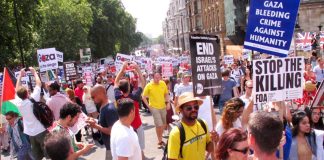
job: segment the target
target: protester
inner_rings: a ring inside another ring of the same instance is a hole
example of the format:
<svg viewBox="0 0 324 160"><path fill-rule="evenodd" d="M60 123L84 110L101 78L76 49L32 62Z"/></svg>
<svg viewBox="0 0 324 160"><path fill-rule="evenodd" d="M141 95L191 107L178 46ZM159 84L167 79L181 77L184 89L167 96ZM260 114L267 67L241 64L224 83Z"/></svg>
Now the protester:
<svg viewBox="0 0 324 160"><path fill-rule="evenodd" d="M141 95L143 91L143 87L146 83L144 78L140 70L139 66L135 64L131 64L132 68L136 69L133 71L137 74L140 81L138 84L137 88L133 87L133 92L131 92L131 88L130 83L129 81L125 79L121 79L121 78L125 73L127 66L129 66L127 62L126 61L123 65L122 69L120 71L117 75L115 80L115 84L114 89L115 87L115 99L118 100L125 98L128 98L132 100L134 104L135 110L135 117L131 124L131 125L135 131L136 131L142 152L143 157L144 155L145 143L144 130L142 124L142 122L139 111L139 107L141 99Z"/></svg>
<svg viewBox="0 0 324 160"><path fill-rule="evenodd" d="M18 117L18 114L14 112L10 111L6 113L6 120L8 121L8 125L7 129L9 134L10 140L10 154L13 159L17 154L17 159L20 160L33 160L33 157L31 151L31 147L29 141L29 137L25 134L23 132L24 128L23 127L23 122L21 118L22 117Z"/></svg>
<svg viewBox="0 0 324 160"><path fill-rule="evenodd" d="M85 106L88 116L92 117L93 118L97 118L99 114L98 114L96 106L92 98L91 97L90 91L91 87L87 86L84 86L83 89L84 93L82 99L83 102Z"/></svg>
<svg viewBox="0 0 324 160"><path fill-rule="evenodd" d="M46 135L48 132L41 122L36 118L33 112L33 104L29 98L33 98L37 103L40 99L41 87L41 82L39 77L35 69L31 67L29 67L30 72L32 73L35 78L36 85L33 91L30 95L27 88L21 85L21 78L26 75L25 70L24 68L20 70L20 73L17 79L16 88L16 93L18 97L22 100L18 105L19 112L21 113L22 117L24 120L23 126L24 130L24 133L28 135L30 139L31 146L34 159L37 160L41 160L44 156L45 158L44 145L44 139Z"/></svg>
<svg viewBox="0 0 324 160"><path fill-rule="evenodd" d="M246 68L244 74L244 75L241 80L241 87L240 85L242 93L245 93L246 91L246 87L245 89L246 83L247 81L251 81L252 79L252 74L250 70L251 69Z"/></svg>
<svg viewBox="0 0 324 160"><path fill-rule="evenodd" d="M175 93L174 105L177 106L178 102L178 98L182 93L189 92L193 92L193 85L191 81L190 83L191 74L188 72L184 72L182 78L182 83L180 83L179 87L178 85Z"/></svg>
<svg viewBox="0 0 324 160"><path fill-rule="evenodd" d="M76 96L81 100L82 100L82 97L84 93L83 90L84 84L82 80L80 79L76 81L75 84L76 88L74 90Z"/></svg>
<svg viewBox="0 0 324 160"><path fill-rule="evenodd" d="M60 93L60 85L55 82L51 84L50 84L48 88L49 89L49 93L51 97L46 101L46 103L53 112L56 121L57 120L59 119L60 111L64 104L68 102L70 102L69 98L64 95Z"/></svg>
<svg viewBox="0 0 324 160"><path fill-rule="evenodd" d="M234 96L237 97L238 97L239 94L238 93L236 82L232 79L229 78L230 74L230 71L228 70L224 70L226 71L222 72L222 92L220 96L218 106L221 114L223 111L223 107L225 102L232 98L232 92L234 92Z"/></svg>
<svg viewBox="0 0 324 160"><path fill-rule="evenodd" d="M79 105L84 113L87 113L85 108L81 100L78 96L75 96L75 94L73 90L69 88L68 89L67 87L66 92L68 96L71 101L72 102ZM75 135L76 139L77 142L81 142L82 137L81 130Z"/></svg>
<svg viewBox="0 0 324 160"><path fill-rule="evenodd" d="M62 132L52 132L54 133L50 133L46 138L44 143L45 145L46 152L51 159L54 160L73 160L77 158L78 157L72 157L71 155L73 154L72 149L72 148L69 136L66 133Z"/></svg>
<svg viewBox="0 0 324 160"><path fill-rule="evenodd" d="M318 89L321 83L324 79L324 60L323 58L319 58L318 57L317 62L318 65L314 67L313 72L315 73L316 77L316 86Z"/></svg>
<svg viewBox="0 0 324 160"><path fill-rule="evenodd" d="M6 128L8 123L4 115L1 114L0 116L1 116L0 132L0 144L2 153L7 153L9 150L9 136L8 132ZM1 102L0 104L1 106Z"/></svg>
<svg viewBox="0 0 324 160"><path fill-rule="evenodd" d="M276 152L282 138L283 132L283 124L280 119L279 116L273 113L269 113L265 111L258 111L251 114L248 125L248 140L249 146L254 152L253 158L256 159L264 160L269 159L277 159L276 154Z"/></svg>
<svg viewBox="0 0 324 160"><path fill-rule="evenodd" d="M238 89L238 93L240 94L242 92L240 87L241 81L241 80L244 76L244 74L242 70L238 67L239 64L235 62L235 63L232 64L232 70L230 76L231 78L235 80L236 84L236 86Z"/></svg>
<svg viewBox="0 0 324 160"><path fill-rule="evenodd" d="M321 108L317 107L316 107L309 109L308 106L305 110L307 114L308 112L308 118L309 116L311 128L315 129L322 130L324 131L324 120L323 113L321 113ZM306 111L307 110L309 111Z"/></svg>
<svg viewBox="0 0 324 160"><path fill-rule="evenodd" d="M106 148L106 160L111 160L112 156L110 146L110 139L111 129L114 123L118 120L118 116L117 111L114 105L108 101L108 99L106 95L106 91L103 85L97 85L92 88L91 92L91 96L93 99L95 104L99 105L100 107L99 124L97 124L96 120L92 118L87 119L87 123L89 123L90 127L94 128L100 131L101 132L101 136Z"/></svg>
<svg viewBox="0 0 324 160"><path fill-rule="evenodd" d="M219 141L217 145L216 154L216 158L220 160L247 160L248 158L249 149L246 132L245 132L240 129L235 128L231 128L223 133L220 137Z"/></svg>
<svg viewBox="0 0 324 160"><path fill-rule="evenodd" d="M219 120L216 126L216 132L220 135L221 135L227 130L231 128L242 128L242 124L239 118L242 114L244 109L244 102L239 98L233 98L229 100L225 103L225 106L222 115L220 122Z"/></svg>
<svg viewBox="0 0 324 160"><path fill-rule="evenodd" d="M192 92L186 92L179 96L179 102L176 108L182 114L182 118L180 123L178 127L173 128L169 136L168 144L167 148L167 155L170 160L176 159L183 160L200 160L205 159L205 152L213 152L213 142L217 142L218 136L215 131L209 132L206 122L200 119L197 119L199 107L203 102L201 99L194 97ZM181 133L179 132L184 132L185 140L181 143Z"/></svg>
<svg viewBox="0 0 324 160"><path fill-rule="evenodd" d="M251 80L249 80L245 82L245 84L244 88L245 94L240 97L240 98L244 103L245 104L244 107L246 109L248 105L250 100L251 100L252 96L253 86L253 81ZM256 111L255 107L254 110L255 111Z"/></svg>
<svg viewBox="0 0 324 160"><path fill-rule="evenodd" d="M153 116L154 122L156 129L156 133L158 140L158 147L160 148L166 144L162 141L162 136L163 132L166 127L166 109L170 108L168 89L166 85L161 79L161 75L159 72L155 72L154 75L153 80L145 86L142 97L143 102L149 107L149 109ZM147 99L148 97L149 101L148 103Z"/></svg>
<svg viewBox="0 0 324 160"><path fill-rule="evenodd" d="M105 85L106 93L108 98L111 103L115 103L116 99L115 100L114 84L115 84L114 80L114 76L112 74L108 74L107 77L107 83Z"/></svg>
<svg viewBox="0 0 324 160"><path fill-rule="evenodd" d="M118 160L127 158L129 160L141 160L142 158L141 149L139 143L139 141L137 135L131 125L135 117L135 108L133 102L134 101L129 98L124 98L117 100L117 110L119 118L119 119L113 126L111 130L111 149L113 160Z"/></svg>
<svg viewBox="0 0 324 160"><path fill-rule="evenodd" d="M297 112L293 114L292 122L293 126L292 135L293 135L292 144L290 152L290 159L297 160L312 159L317 156L316 136L313 130L311 129L309 119L307 116L306 112L302 111L297 111Z"/></svg>
<svg viewBox="0 0 324 160"><path fill-rule="evenodd" d="M59 132L63 131L66 135L69 135L70 139L70 143L72 148L73 154L71 154L75 157L78 157L82 155L88 151L94 145L86 145L75 141L74 136L73 132L70 129L70 127L73 127L77 122L81 113L81 107L74 103L68 102L61 108L60 113L59 120L54 123L52 129L51 127L51 132Z"/></svg>
<svg viewBox="0 0 324 160"><path fill-rule="evenodd" d="M171 85L169 79L166 78L164 79L163 80L167 86L168 88L170 100L169 99L170 106L171 107L167 109L166 121L167 121L166 129L167 133L165 136L169 135L168 134L171 130L169 125L174 121L172 118L172 117L174 114L175 109L173 107L174 102L173 102L172 98L173 99L172 97L174 97L173 94L173 92L171 90Z"/></svg>

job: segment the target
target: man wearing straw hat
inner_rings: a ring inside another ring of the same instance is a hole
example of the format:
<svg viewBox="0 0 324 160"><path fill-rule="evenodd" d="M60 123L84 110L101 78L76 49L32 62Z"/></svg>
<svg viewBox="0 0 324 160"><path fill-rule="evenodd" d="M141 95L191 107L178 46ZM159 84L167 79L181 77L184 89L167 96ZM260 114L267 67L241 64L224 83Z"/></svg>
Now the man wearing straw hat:
<svg viewBox="0 0 324 160"><path fill-rule="evenodd" d="M180 124L173 128L170 134L168 142L168 154L167 152L168 159L190 160L193 159L205 159L205 155L206 151L209 152L213 152L213 142L217 141L218 137L215 131L210 132L209 134L206 122L200 119L197 119L199 107L201 106L203 102L200 98L194 97L193 92L185 92L179 96L178 103L176 107L177 112L181 112L182 118ZM181 138L184 134L184 140L181 140Z"/></svg>

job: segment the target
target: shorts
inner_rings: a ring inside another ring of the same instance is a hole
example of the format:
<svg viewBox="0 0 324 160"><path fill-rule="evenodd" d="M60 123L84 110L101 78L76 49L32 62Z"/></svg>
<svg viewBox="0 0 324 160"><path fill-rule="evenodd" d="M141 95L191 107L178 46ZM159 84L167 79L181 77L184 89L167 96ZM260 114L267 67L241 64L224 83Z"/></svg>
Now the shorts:
<svg viewBox="0 0 324 160"><path fill-rule="evenodd" d="M155 126L158 127L160 127L166 125L166 117L167 113L166 108L161 109L151 108L150 109L150 110L153 116Z"/></svg>
<svg viewBox="0 0 324 160"><path fill-rule="evenodd" d="M140 127L136 129L136 131L138 138L139 144L142 151L145 149L145 140L144 129L142 125Z"/></svg>

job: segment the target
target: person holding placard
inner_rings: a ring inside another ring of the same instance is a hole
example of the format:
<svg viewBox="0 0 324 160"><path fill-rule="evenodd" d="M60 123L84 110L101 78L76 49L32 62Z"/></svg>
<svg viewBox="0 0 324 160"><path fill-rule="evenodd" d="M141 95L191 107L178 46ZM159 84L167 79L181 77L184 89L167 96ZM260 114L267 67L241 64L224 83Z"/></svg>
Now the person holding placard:
<svg viewBox="0 0 324 160"><path fill-rule="evenodd" d="M230 71L228 70L224 70L226 71L222 72L222 94L220 96L218 105L220 112L221 113L222 113L224 104L227 101L232 98L232 92L234 92L234 96L237 97L239 96L238 91L236 86L236 82L232 79L228 78L230 77Z"/></svg>

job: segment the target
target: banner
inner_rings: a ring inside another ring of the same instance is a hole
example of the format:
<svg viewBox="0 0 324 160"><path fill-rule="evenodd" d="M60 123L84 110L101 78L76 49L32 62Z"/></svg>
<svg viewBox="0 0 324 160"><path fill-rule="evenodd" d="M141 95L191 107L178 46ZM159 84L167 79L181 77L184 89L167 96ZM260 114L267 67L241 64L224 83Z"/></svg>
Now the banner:
<svg viewBox="0 0 324 160"><path fill-rule="evenodd" d="M162 66L162 76L166 77L170 77L173 76L173 68L172 63L163 63Z"/></svg>
<svg viewBox="0 0 324 160"><path fill-rule="evenodd" d="M50 48L46 49L43 49L37 50L38 60L39 64L40 72L43 72L49 70L56 69L58 68L58 64L57 53L56 55L57 51L54 49L56 48Z"/></svg>
<svg viewBox="0 0 324 160"><path fill-rule="evenodd" d="M248 22L247 32L245 37L244 48L281 57L287 57L290 46L295 25L296 18L299 6L300 0L286 1L288 0L250 0L250 9L249 13Z"/></svg>
<svg viewBox="0 0 324 160"><path fill-rule="evenodd" d="M68 80L73 80L79 78L78 75L76 66L74 62L64 62L63 65L65 78L68 82Z"/></svg>
<svg viewBox="0 0 324 160"><path fill-rule="evenodd" d="M132 62L134 60L133 56L129 55L121 54L122 53L117 53L115 61L116 70L118 71L120 70L122 66L125 61Z"/></svg>
<svg viewBox="0 0 324 160"><path fill-rule="evenodd" d="M219 62L220 51L219 38L216 36L195 34L190 36L190 48L191 58L192 70L193 90L195 96L204 96L211 95L220 94L222 90L222 79L220 71L220 60Z"/></svg>
<svg viewBox="0 0 324 160"><path fill-rule="evenodd" d="M281 58L271 59L253 60L253 85L254 99L255 103L259 103L274 102L293 99L302 98L303 92L304 76L303 78L304 66L304 57L292 57L288 58Z"/></svg>
<svg viewBox="0 0 324 160"><path fill-rule="evenodd" d="M313 37L311 36L314 36L318 43L318 45L323 46L324 44L324 31L319 31L321 32L297 32L295 35L296 50L311 51L311 42ZM318 38L320 39L317 39Z"/></svg>
<svg viewBox="0 0 324 160"><path fill-rule="evenodd" d="M232 55L225 55L224 58L224 63L228 65L235 63L234 62L234 56Z"/></svg>

